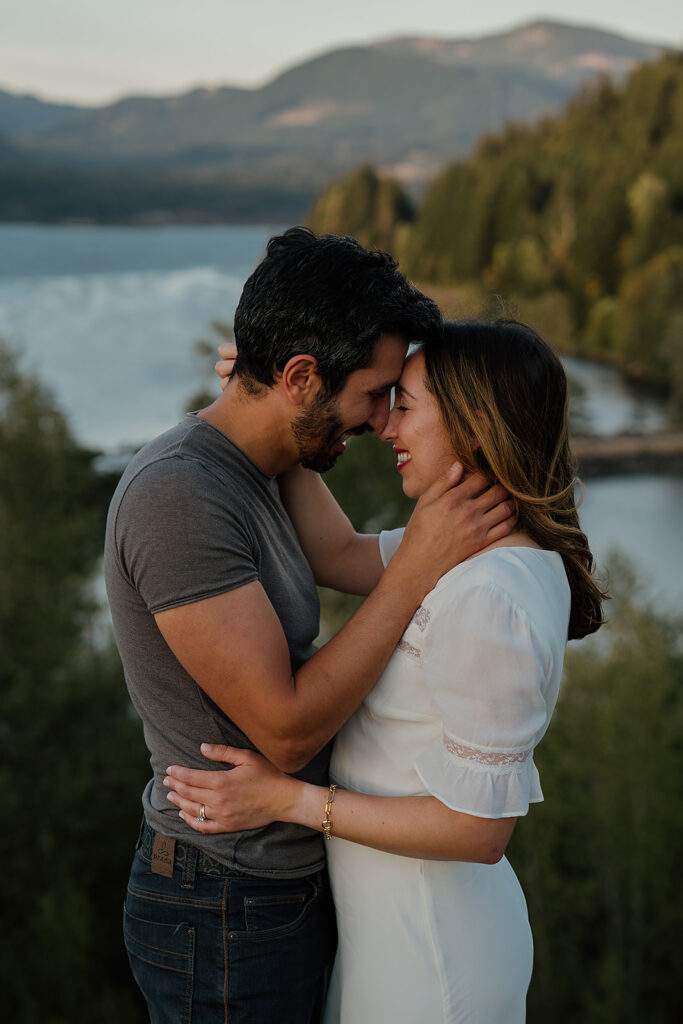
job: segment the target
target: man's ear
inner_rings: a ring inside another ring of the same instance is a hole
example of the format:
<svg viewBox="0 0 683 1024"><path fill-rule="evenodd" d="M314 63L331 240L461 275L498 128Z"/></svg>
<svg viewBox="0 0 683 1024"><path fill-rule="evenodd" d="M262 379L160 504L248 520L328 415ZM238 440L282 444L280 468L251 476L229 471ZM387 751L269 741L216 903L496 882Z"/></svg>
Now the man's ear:
<svg viewBox="0 0 683 1024"><path fill-rule="evenodd" d="M281 384L285 394L294 405L303 405L316 394L320 386L320 380L317 360L312 355L303 353L292 357L286 364L281 374Z"/></svg>

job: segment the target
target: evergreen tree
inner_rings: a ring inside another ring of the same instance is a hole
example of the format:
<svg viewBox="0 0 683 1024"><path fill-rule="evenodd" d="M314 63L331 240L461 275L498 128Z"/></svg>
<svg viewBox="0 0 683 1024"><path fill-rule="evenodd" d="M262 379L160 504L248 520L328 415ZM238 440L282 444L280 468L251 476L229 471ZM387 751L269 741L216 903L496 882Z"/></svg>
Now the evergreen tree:
<svg viewBox="0 0 683 1024"><path fill-rule="evenodd" d="M140 793L146 777L144 748L138 723L131 713L120 666L103 623L96 616L91 586L101 540L101 513L94 505L99 488L90 465L91 455L77 445L46 391L20 375L10 352L0 344L0 681L3 697L0 724L4 748L0 771L0 858L7 872L1 901L6 941L0 968L0 983L8 1020L24 1023L76 1024L93 1021L142 1021L140 1001L131 981L120 934L120 908L140 814Z"/></svg>
<svg viewBox="0 0 683 1024"><path fill-rule="evenodd" d="M358 239L367 249L392 250L397 229L411 221L413 214L412 204L400 184L393 178L379 175L370 165L363 165L348 177L329 186L316 200L309 216L309 224L316 233L349 234Z"/></svg>

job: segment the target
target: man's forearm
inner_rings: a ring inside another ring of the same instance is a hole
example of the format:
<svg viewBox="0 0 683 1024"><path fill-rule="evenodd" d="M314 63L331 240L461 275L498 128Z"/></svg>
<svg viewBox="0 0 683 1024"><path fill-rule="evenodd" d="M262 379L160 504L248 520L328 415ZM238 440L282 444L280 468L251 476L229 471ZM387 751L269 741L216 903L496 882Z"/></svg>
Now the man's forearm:
<svg viewBox="0 0 683 1024"><path fill-rule="evenodd" d="M435 581L411 569L413 564L405 553L394 558L374 591L341 632L291 675L290 654L281 624L260 583L256 580L237 590L159 613L155 617L163 637L186 671L265 756L285 772L294 772L304 766L332 737L362 701L379 676L414 611Z"/></svg>
<svg viewBox="0 0 683 1024"><path fill-rule="evenodd" d="M475 475L452 489L452 474L445 474L422 496L407 527L402 542L373 592L341 632L292 676L287 641L275 610L257 579L233 591L154 614L157 624L171 651L192 678L274 764L288 772L296 771L324 746L367 695L386 664L416 608L446 570L509 532L510 509L500 504L505 494L498 486L481 492L487 481Z"/></svg>
<svg viewBox="0 0 683 1024"><path fill-rule="evenodd" d="M286 771L293 771L303 766L338 730L369 692L386 664L415 610L443 573L478 550L510 532L509 509L500 504L507 493L498 486L486 490L487 480L477 473L453 489L448 486L461 467L454 468L440 478L421 497L405 532L403 542L385 570L377 586L345 627L295 674L294 687L286 692L283 722L290 726L284 733ZM475 505L481 514L479 521L471 514Z"/></svg>
<svg viewBox="0 0 683 1024"><path fill-rule="evenodd" d="M368 595L376 585L383 570L377 537L358 534L330 491L317 473L299 467L279 477L278 482L283 503L294 526L303 551L312 570L317 584L351 594Z"/></svg>
<svg viewBox="0 0 683 1024"><path fill-rule="evenodd" d="M302 767L330 740L368 694L384 668L417 607L431 588L431 581L411 570L408 565L397 560L389 565L378 585L342 630L295 673L289 706L282 709L280 721L287 724L286 732L291 743L291 757L286 757L286 770L295 771Z"/></svg>

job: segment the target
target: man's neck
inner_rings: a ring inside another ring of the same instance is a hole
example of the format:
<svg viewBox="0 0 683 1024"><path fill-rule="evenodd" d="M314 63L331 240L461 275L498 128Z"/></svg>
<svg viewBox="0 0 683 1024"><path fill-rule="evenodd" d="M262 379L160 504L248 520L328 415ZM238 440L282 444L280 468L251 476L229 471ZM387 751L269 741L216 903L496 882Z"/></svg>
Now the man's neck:
<svg viewBox="0 0 683 1024"><path fill-rule="evenodd" d="M239 386L237 380L233 380L215 402L198 413L199 417L210 423L226 435L267 475L274 476L293 468L297 461L293 447L289 422L283 414L281 405L275 392L269 389L266 394L253 397L245 393Z"/></svg>

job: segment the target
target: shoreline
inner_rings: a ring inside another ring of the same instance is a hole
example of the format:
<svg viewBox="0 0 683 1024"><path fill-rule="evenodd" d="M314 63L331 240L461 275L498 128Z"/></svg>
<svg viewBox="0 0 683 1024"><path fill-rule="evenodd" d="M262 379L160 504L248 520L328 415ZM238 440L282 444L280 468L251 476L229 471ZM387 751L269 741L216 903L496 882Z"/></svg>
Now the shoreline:
<svg viewBox="0 0 683 1024"><path fill-rule="evenodd" d="M578 463L579 475L584 479L603 477L646 474L683 475L683 429L640 434L622 433L610 436L576 435L571 438L571 446Z"/></svg>
<svg viewBox="0 0 683 1024"><path fill-rule="evenodd" d="M582 479L645 474L683 475L683 428L642 434L623 433L607 436L584 434L572 436L570 440L573 453L578 463L579 475ZM118 479L137 449L115 452L91 451L91 463L99 479Z"/></svg>

